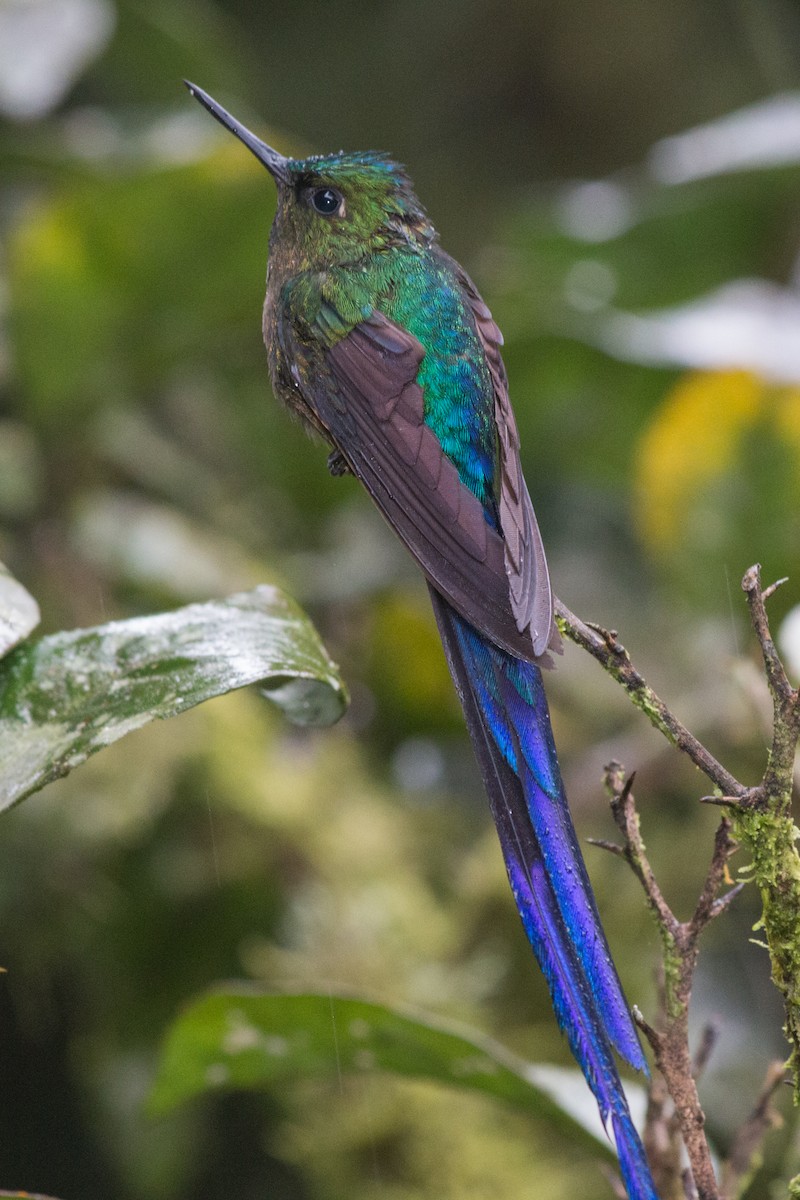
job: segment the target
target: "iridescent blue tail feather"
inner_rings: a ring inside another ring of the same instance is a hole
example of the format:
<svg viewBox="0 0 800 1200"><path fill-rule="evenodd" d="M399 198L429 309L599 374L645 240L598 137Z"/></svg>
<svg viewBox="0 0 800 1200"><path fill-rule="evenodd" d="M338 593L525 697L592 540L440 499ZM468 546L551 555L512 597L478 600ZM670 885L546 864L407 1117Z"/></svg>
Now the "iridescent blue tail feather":
<svg viewBox="0 0 800 1200"><path fill-rule="evenodd" d="M530 942L549 986L557 1019L597 1101L604 1124L610 1116L624 1182L631 1200L658 1200L641 1143L633 1124L614 1058L612 1046L635 1068L647 1071L645 1061L599 919L563 791L539 667L516 659L485 639L431 587L434 609L448 660L485 783L517 906Z"/></svg>

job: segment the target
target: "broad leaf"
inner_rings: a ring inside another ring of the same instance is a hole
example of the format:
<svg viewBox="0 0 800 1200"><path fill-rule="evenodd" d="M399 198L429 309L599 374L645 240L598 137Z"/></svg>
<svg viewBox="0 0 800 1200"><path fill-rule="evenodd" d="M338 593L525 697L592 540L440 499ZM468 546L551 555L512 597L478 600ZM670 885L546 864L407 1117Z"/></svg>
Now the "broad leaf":
<svg viewBox="0 0 800 1200"><path fill-rule="evenodd" d="M266 994L238 984L200 996L172 1025L165 1044L150 1107L160 1113L204 1092L231 1089L266 1089L300 1077L383 1071L480 1092L503 1100L547 1122L567 1135L614 1159L613 1143L606 1137L593 1100L579 1071L526 1062L492 1039L472 1029L447 1024L432 1017L347 996L329 994ZM627 1088L643 1112L641 1088Z"/></svg>
<svg viewBox="0 0 800 1200"><path fill-rule="evenodd" d="M25 639L39 623L40 615L37 603L27 591L8 571L4 565L0 562L0 659L21 641Z"/></svg>
<svg viewBox="0 0 800 1200"><path fill-rule="evenodd" d="M347 702L345 686L309 620L289 597L276 588L263 586L221 601L191 605L170 613L114 622L103 626L57 634L18 647L0 663L0 809L6 808L82 763L96 751L155 718L172 717L214 696L254 683L297 724L328 725L341 717Z"/></svg>

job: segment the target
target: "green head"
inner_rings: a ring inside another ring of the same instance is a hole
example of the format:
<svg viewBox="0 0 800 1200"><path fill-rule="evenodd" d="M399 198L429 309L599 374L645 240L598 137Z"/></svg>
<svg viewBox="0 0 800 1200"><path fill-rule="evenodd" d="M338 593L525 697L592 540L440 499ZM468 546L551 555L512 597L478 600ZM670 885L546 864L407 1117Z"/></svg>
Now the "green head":
<svg viewBox="0 0 800 1200"><path fill-rule="evenodd" d="M278 204L271 239L271 256L281 254L298 269L320 268L413 242L427 246L436 236L403 168L387 157L374 152L336 154L298 159L286 158L255 136L201 89L187 82L190 93L226 128L240 139L272 175L278 190Z"/></svg>

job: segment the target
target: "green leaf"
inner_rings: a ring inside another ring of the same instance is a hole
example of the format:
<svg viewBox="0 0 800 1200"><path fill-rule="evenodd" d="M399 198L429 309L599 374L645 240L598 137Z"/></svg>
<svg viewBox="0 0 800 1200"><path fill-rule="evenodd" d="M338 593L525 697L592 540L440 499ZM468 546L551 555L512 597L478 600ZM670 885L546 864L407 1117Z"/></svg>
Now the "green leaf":
<svg viewBox="0 0 800 1200"><path fill-rule="evenodd" d="M266 994L241 985L231 985L200 996L173 1024L166 1039L149 1107L160 1114L195 1096L211 1091L238 1089L267 1089L299 1077L384 1071L480 1092L508 1102L613 1160L613 1143L606 1137L594 1101L581 1074L576 1070L526 1062L494 1040L470 1028L448 1024L433 1017L344 995L322 994ZM629 1096L644 1105L641 1088L628 1088Z"/></svg>
<svg viewBox="0 0 800 1200"><path fill-rule="evenodd" d="M0 561L0 658L7 654L9 650L25 639L38 624L40 619L39 609L35 600L19 582L10 574L5 566Z"/></svg>
<svg viewBox="0 0 800 1200"><path fill-rule="evenodd" d="M340 718L347 704L346 688L311 623L294 602L277 588L263 586L221 601L191 605L171 613L143 617L45 637L37 643L19 646L0 663L0 811L73 769L98 750L153 719L174 716L210 698L254 682L295 724L326 725Z"/></svg>

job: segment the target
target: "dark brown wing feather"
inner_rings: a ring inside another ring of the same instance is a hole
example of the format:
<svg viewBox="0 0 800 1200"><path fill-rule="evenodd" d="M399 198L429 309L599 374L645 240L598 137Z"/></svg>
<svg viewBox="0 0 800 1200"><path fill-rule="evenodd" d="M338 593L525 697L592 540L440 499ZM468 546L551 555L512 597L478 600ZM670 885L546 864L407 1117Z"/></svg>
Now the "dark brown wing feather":
<svg viewBox="0 0 800 1200"><path fill-rule="evenodd" d="M510 603L503 539L486 522L481 503L461 482L456 468L446 456L434 432L425 424L423 392L416 380L425 350L416 338L377 312L325 351L328 379L321 379L319 370L299 370L298 377L305 389L314 389L308 399L353 473L361 480L383 513L419 563L429 580L465 618L499 645L522 659L536 658L529 631L520 629ZM294 342L291 347L292 360L303 363L303 346ZM292 339L291 330L283 327L282 338Z"/></svg>
<svg viewBox="0 0 800 1200"><path fill-rule="evenodd" d="M500 350L504 337L470 278L454 263L473 314L477 331L482 343L493 386L495 401L495 422L498 436L499 496L499 518L505 544L505 565L513 614L520 632L529 629L536 656L543 655L548 648L561 652L561 640L553 615L553 600L543 543L520 463L518 430L509 397L507 378Z"/></svg>

